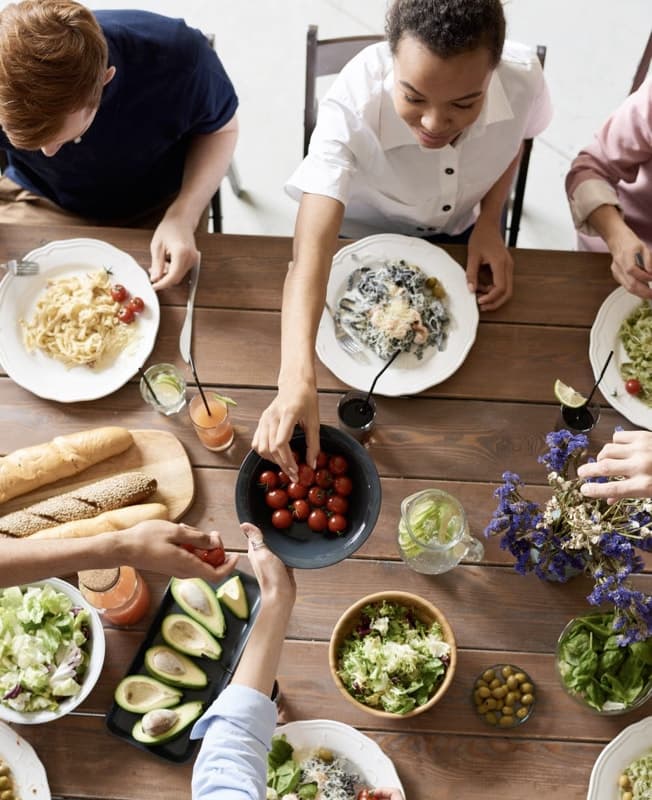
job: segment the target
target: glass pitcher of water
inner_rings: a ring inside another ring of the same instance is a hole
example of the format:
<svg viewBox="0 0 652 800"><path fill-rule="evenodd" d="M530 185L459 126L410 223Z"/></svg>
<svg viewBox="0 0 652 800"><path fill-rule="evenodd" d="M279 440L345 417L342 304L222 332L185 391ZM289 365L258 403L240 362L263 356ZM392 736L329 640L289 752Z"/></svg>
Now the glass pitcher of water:
<svg viewBox="0 0 652 800"><path fill-rule="evenodd" d="M445 492L437 489L427 489L408 496L402 501L398 535L398 542L400 555L409 567L418 572L428 574L437 574L445 572L456 566L463 558L469 561L477 562L482 559L484 552L483 543L470 535L467 518L463 508L457 499Z"/></svg>

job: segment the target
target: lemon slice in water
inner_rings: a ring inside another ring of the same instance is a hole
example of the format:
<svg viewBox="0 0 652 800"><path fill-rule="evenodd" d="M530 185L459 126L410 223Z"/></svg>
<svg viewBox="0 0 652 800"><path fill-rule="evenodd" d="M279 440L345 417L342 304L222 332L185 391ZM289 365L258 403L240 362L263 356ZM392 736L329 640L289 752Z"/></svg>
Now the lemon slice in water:
<svg viewBox="0 0 652 800"><path fill-rule="evenodd" d="M561 404L571 408L578 408L586 404L587 398L578 392L573 388L565 384L561 380L557 379L554 385L554 391L555 397L559 400Z"/></svg>

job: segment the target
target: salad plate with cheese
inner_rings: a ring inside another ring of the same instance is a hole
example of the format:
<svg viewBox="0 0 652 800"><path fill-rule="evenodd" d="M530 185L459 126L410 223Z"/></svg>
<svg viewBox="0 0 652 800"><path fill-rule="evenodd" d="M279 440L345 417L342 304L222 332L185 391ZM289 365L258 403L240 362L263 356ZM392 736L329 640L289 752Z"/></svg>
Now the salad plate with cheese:
<svg viewBox="0 0 652 800"><path fill-rule="evenodd" d="M337 344L334 321L325 309L318 329L316 347L319 358L339 379L356 389L367 390L383 365L398 350L400 354L378 381L375 393L388 396L408 395L422 391L445 380L461 366L475 340L479 316L475 295L468 290L464 269L442 249L418 238L392 234L381 234L363 239L341 249L334 258L327 290L328 305L335 311L337 322L360 344L365 360L351 356Z"/></svg>

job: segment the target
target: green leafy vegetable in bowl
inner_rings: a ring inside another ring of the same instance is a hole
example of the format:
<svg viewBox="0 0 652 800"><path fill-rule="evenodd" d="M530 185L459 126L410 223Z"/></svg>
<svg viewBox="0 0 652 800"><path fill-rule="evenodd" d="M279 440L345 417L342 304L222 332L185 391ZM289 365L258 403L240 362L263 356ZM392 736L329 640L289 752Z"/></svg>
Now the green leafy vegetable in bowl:
<svg viewBox="0 0 652 800"><path fill-rule="evenodd" d="M78 694L89 662L88 643L91 622L89 612L84 608L76 607L68 596L47 584L38 586L14 587L0 590L0 702L17 712L28 712L57 709L61 700Z"/></svg>
<svg viewBox="0 0 652 800"><path fill-rule="evenodd" d="M450 659L450 645L443 640L441 626L436 622L426 623L417 618L412 610L398 603L385 601L367 605L362 609L358 625L344 641L338 653L338 675L353 698L366 705L389 713L404 714L428 702L443 679Z"/></svg>
<svg viewBox="0 0 652 800"><path fill-rule="evenodd" d="M557 668L563 684L570 694L600 713L621 713L639 705L646 700L652 691L652 639L642 642L635 642L624 647L618 646L618 634L613 632L614 613L606 613L578 617L571 621L561 634L557 649Z"/></svg>

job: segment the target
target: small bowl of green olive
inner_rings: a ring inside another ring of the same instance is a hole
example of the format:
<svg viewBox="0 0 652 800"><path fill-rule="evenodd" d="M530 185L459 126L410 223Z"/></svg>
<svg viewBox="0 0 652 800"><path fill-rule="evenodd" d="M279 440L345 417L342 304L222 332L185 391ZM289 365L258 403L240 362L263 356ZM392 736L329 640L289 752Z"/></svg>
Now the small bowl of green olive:
<svg viewBox="0 0 652 800"><path fill-rule="evenodd" d="M518 666L507 664L498 664L484 670L475 681L472 692L472 702L477 712L487 725L505 729L515 727L526 721L531 715L535 704L536 694L534 683L526 672Z"/></svg>

